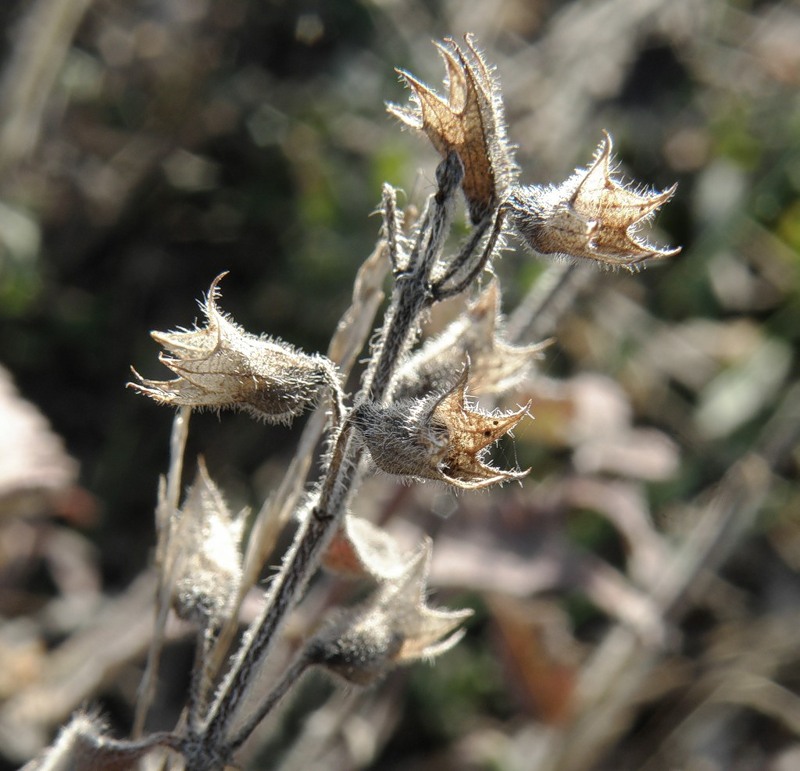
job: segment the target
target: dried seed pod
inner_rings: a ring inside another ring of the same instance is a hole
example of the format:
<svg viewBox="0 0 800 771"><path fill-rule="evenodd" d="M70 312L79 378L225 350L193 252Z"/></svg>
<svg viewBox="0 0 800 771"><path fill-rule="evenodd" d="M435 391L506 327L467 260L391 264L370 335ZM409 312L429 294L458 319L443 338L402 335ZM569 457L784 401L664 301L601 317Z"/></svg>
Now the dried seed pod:
<svg viewBox="0 0 800 771"><path fill-rule="evenodd" d="M208 474L204 461L199 459L196 479L189 489L182 508L176 512L169 524L169 543L161 570L164 576L168 576L174 580L172 599L175 611L182 618L194 621L203 627L217 627L230 616L242 577L240 544L243 532L244 516L233 516L220 491Z"/></svg>
<svg viewBox="0 0 800 771"><path fill-rule="evenodd" d="M637 236L637 228L674 195L676 185L662 192L643 192L621 184L612 177L611 160L612 141L607 132L599 147L592 165L587 170L579 170L561 185L546 187L517 187L507 199L509 223L528 247L537 254L589 259L611 266L618 266L630 269L648 259L675 256L681 248L660 249Z"/></svg>
<svg viewBox="0 0 800 771"><path fill-rule="evenodd" d="M213 409L240 409L271 423L286 423L315 403L323 389L328 388L333 395L338 418L341 412L339 383L334 365L325 357L307 354L280 340L256 336L246 332L229 317L218 310L216 302L219 296L218 284L225 273L214 279L205 302L200 305L206 317L206 326L192 330L171 332L151 332L152 337L167 350L158 358L179 377L173 381L146 380L133 370L140 382L128 385L163 404Z"/></svg>
<svg viewBox="0 0 800 771"><path fill-rule="evenodd" d="M471 408L467 402L466 389L469 370L466 366L457 383L443 395L394 403L388 406L366 403L355 407L350 415L354 425L376 465L385 472L409 478L438 480L463 489L476 489L524 477L529 471L506 471L495 468L484 461L487 448L516 426L527 412L529 404L515 412L488 414Z"/></svg>
<svg viewBox="0 0 800 771"><path fill-rule="evenodd" d="M398 371L394 389L397 398L417 397L434 390L441 390L451 379L451 374L467 357L470 361L470 388L474 394L501 394L514 388L530 374L533 361L541 357L541 353L550 341L528 346L519 346L508 343L503 334L503 322L500 312L500 289L497 281L492 281L473 304L439 335L426 342Z"/></svg>
<svg viewBox="0 0 800 771"><path fill-rule="evenodd" d="M430 659L450 649L461 639L464 631L457 628L472 614L471 610L452 611L429 608L426 603L426 588L430 564L431 545L429 539L399 578L384 581L378 590L363 604L337 614L309 644L306 654L310 661L356 685L371 685L397 666L423 659Z"/></svg>
<svg viewBox="0 0 800 771"><path fill-rule="evenodd" d="M464 49L451 39L436 44L444 60L447 71L445 82L446 99L405 71L397 70L412 92L413 107L405 108L390 104L387 109L406 125L423 131L443 158L451 151L456 151L464 167L463 188L472 222L476 224L493 211L510 185L516 169L507 136L500 91L493 72L476 47L472 36L466 36Z"/></svg>

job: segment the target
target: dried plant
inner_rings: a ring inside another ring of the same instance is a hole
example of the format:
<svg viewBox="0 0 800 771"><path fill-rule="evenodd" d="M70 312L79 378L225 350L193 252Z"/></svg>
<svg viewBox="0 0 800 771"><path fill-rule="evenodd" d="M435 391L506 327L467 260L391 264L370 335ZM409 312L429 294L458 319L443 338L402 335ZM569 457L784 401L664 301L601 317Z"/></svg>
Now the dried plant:
<svg viewBox="0 0 800 771"><path fill-rule="evenodd" d="M468 35L463 45L450 39L437 44L447 69L443 97L409 73L400 72L412 93L411 107L388 106L405 125L423 132L440 156L435 189L416 218L399 210L394 187L383 187L381 241L358 280L352 308L344 316L328 357L306 353L279 340L247 332L219 310L219 276L201 304L206 323L196 329L151 333L166 352L159 358L177 378L160 382L139 376L131 388L161 404L179 408L173 428L170 468L159 492L157 551L159 622L162 631L170 608L197 628L197 654L183 717L174 730L124 741L107 739L99 722L81 712L63 731L58 741L30 768L121 768L151 753L166 752L164 762L193 771L215 770L236 762L237 751L308 668L319 667L352 685L373 685L397 666L441 655L458 643L470 611L430 607L426 598L432 546L428 539L410 553L379 527L350 513L362 481L375 470L409 481L433 481L453 489L469 491L523 480L529 471L494 465L489 449L528 417L531 402L509 411L478 406L470 392L502 397L529 377L545 343L522 338L536 312L528 306L526 323L506 324L500 313L502 288L492 269L507 239L514 238L538 256L580 260L633 271L649 260L673 256L678 250L653 247L640 237L638 227L675 193L648 193L613 176L610 137L605 136L591 165L558 186L521 186L507 135L499 84L473 39ZM195 481L179 501L190 412L236 408L268 422L287 422L315 405L318 412L308 423L285 487L259 511L242 551L243 514L235 517L201 459ZM358 604L339 609L297 645L290 662L266 685L257 681L275 657L281 630L321 565L373 583L372 593ZM359 287L382 260L391 269L391 293L383 319L369 346L369 360L354 396L343 390L356 353L366 345L376 305L359 295ZM241 637L237 637L239 609L284 530L294 527L291 542L265 592L262 609ZM464 311L439 337L417 347L422 322L433 305L455 297ZM533 290L538 310L551 309L565 282L551 280L564 272L556 263ZM147 686L141 690L138 726L149 706L163 633L153 640ZM471 231L455 250L450 243L463 192ZM323 446L320 479L304 491L316 443Z"/></svg>

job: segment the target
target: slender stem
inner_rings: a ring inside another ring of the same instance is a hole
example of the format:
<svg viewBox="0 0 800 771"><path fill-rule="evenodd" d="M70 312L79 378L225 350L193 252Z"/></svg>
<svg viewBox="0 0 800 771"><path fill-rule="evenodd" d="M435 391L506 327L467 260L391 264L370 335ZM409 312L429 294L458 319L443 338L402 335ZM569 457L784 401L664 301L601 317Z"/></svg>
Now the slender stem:
<svg viewBox="0 0 800 771"><path fill-rule="evenodd" d="M416 333L420 314L435 301L430 284L431 276L444 247L444 243L452 223L454 197L463 176L463 166L455 153L450 153L437 169L438 191L429 201L410 257L408 270L396 275L392 298L375 360L366 373L359 396L373 402L380 402L386 396L394 369L410 345Z"/></svg>
<svg viewBox="0 0 800 771"><path fill-rule="evenodd" d="M182 738L170 732L157 732L140 739L132 740L117 740L105 736L97 737L81 735L81 739L87 744L87 754L91 754L93 766L103 760L103 767L111 767L112 762L121 763L117 767L130 767L130 764L141 758L148 751L159 748L168 748L180 753L184 747Z"/></svg>
<svg viewBox="0 0 800 771"><path fill-rule="evenodd" d="M288 611L293 607L314 571L325 548L335 532L343 509L342 503L355 465L345 462L350 446L350 423L346 422L336 439L329 467L317 505L303 523L271 587L267 601L257 620L248 631L230 671L224 680L220 692L211 709L206 727L203 733L203 742L210 747L218 746L231 721L236 708L252 680L253 673L267 653Z"/></svg>
<svg viewBox="0 0 800 771"><path fill-rule="evenodd" d="M380 353L375 361L374 370L368 372L365 379L366 399L373 402L380 402L388 389L389 383L397 362L402 356L415 333L420 313L424 310L430 299L424 291L420 291L419 276L404 274L397 277L385 333L381 341Z"/></svg>
<svg viewBox="0 0 800 771"><path fill-rule="evenodd" d="M155 695L158 664L163 643L165 627L170 607L170 596L174 582L174 572L177 559L168 560L174 514L178 510L185 452L192 408L182 406L174 416L170 439L170 462L165 485L161 489L156 510L158 541L156 552L156 562L161 565L161 580L158 590L155 626L137 699L131 736L141 736L148 711Z"/></svg>
<svg viewBox="0 0 800 771"><path fill-rule="evenodd" d="M595 273L586 267L574 262L557 262L551 264L537 280L531 289L509 318L506 328L508 339L512 341L540 340L552 333L558 321L570 306L575 296L592 277Z"/></svg>
<svg viewBox="0 0 800 771"><path fill-rule="evenodd" d="M253 632L248 632L231 671L224 681L218 698L214 705L206 728L203 732L203 743L211 748L219 746L224 733L228 728L236 708L250 684L255 670L260 663L288 611L292 607L302 591L334 532L338 518L332 515L324 520L313 516L308 517L285 560L285 565L275 579L265 611L260 616Z"/></svg>
<svg viewBox="0 0 800 771"><path fill-rule="evenodd" d="M449 280L463 267L469 262L487 231L492 220L491 216L486 216L475 227L464 245L443 274L437 277L437 284L442 285Z"/></svg>
<svg viewBox="0 0 800 771"><path fill-rule="evenodd" d="M309 666L310 663L303 650L286 669L277 685L270 692L255 712L250 716L245 724L240 728L236 732L228 742L227 749L232 754L246 741L261 722L300 679Z"/></svg>
<svg viewBox="0 0 800 771"><path fill-rule="evenodd" d="M466 275L449 287L445 287L446 280L454 276L455 271L449 271L444 274L447 278L437 281L431 292L434 299L439 301L453 297L463 292L477 277L484 269L494 253L501 236L506 213L506 209L501 207L496 211L492 231L478 260L470 266ZM472 239L467 244L474 251L481 239Z"/></svg>

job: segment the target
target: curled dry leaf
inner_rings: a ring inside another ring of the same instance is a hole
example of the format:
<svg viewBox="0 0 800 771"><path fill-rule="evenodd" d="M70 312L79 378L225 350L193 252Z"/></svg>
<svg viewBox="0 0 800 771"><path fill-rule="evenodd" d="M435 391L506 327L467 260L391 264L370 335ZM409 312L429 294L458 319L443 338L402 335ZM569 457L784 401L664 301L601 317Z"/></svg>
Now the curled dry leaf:
<svg viewBox="0 0 800 771"><path fill-rule="evenodd" d="M412 92L415 104L411 109L389 104L389 111L410 127L423 131L443 158L453 151L457 153L464 167L463 187L472 223L478 223L491 213L503 196L511 181L515 168L506 133L501 96L494 74L476 47L472 36L465 36L465 49L450 39L436 44L444 60L447 71L445 82L447 97L443 98L432 89L402 69L398 71Z"/></svg>
<svg viewBox="0 0 800 771"><path fill-rule="evenodd" d="M286 423L315 403L321 391L326 387L335 395L338 406L339 385L334 365L323 356L307 354L282 341L248 333L217 308L218 285L224 273L215 279L205 301L201 306L207 322L204 327L186 331L166 332L151 332L152 337L167 350L158 358L179 377L170 381L147 380L133 370L140 383L130 383L131 387L163 404L214 409L240 409L270 423Z"/></svg>
<svg viewBox="0 0 800 771"><path fill-rule="evenodd" d="M489 465L484 459L485 451L518 424L527 412L529 404L514 412L489 414L470 408L466 394L469 369L467 365L456 384L443 395L395 403L385 406L368 403L357 406L351 414L353 424L364 442L375 464L385 472L406 477L441 481L463 489L476 489L524 477L529 471L505 471Z"/></svg>
<svg viewBox="0 0 800 771"><path fill-rule="evenodd" d="M546 187L517 187L507 200L510 224L526 244L538 255L555 255L592 260L606 265L624 267L630 269L646 260L673 256L679 253L680 248L664 249L656 247L637 235L637 228L674 195L676 185L662 192L638 191L615 180L612 175L611 160L612 141L606 133L592 165L587 170L579 170L561 185Z"/></svg>

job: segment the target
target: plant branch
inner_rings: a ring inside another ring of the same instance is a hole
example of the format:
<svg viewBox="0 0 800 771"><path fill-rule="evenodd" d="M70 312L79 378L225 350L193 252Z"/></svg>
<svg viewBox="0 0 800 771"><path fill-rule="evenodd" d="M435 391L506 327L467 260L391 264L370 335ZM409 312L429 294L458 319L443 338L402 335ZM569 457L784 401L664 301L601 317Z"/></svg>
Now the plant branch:
<svg viewBox="0 0 800 771"><path fill-rule="evenodd" d="M299 530L270 589L267 603L247 634L213 705L202 737L197 737L210 751L208 756L216 756L237 708L252 679L253 673L267 655L276 633L289 611L294 607L338 526L353 488L355 476L363 450L351 438L349 421L345 420L335 440L317 502ZM373 361L377 364L368 371L360 392L372 401L381 401L387 394L394 370L416 333L421 312L435 302L430 290L430 278L440 256L451 224L454 199L463 174L463 166L455 153L451 153L437 168L438 191L430 201L411 256L409 269L396 276L392 299Z"/></svg>
<svg viewBox="0 0 800 771"><path fill-rule="evenodd" d="M271 691L257 709L236 732L227 743L227 751L231 754L240 748L262 721L280 701L292 687L296 685L310 665L304 650L295 659L284 671L279 682Z"/></svg>

